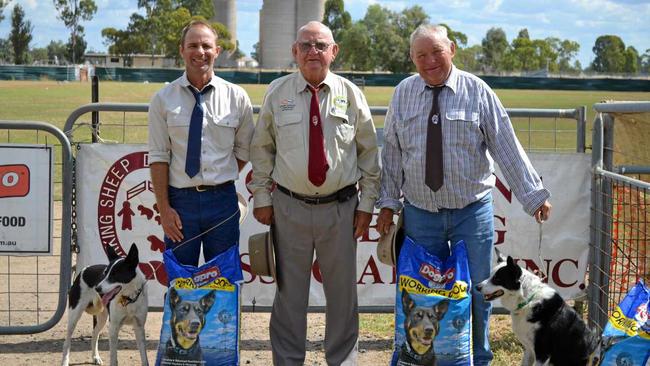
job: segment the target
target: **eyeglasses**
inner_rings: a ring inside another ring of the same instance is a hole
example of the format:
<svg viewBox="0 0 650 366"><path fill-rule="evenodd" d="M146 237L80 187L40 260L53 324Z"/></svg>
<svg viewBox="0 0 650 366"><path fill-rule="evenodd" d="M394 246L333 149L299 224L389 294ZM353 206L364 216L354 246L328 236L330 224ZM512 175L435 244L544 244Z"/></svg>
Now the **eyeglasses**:
<svg viewBox="0 0 650 366"><path fill-rule="evenodd" d="M331 44L330 43L320 42L299 42L298 45L301 51L305 53L309 52L313 46L316 50L318 52L323 52L327 50Z"/></svg>

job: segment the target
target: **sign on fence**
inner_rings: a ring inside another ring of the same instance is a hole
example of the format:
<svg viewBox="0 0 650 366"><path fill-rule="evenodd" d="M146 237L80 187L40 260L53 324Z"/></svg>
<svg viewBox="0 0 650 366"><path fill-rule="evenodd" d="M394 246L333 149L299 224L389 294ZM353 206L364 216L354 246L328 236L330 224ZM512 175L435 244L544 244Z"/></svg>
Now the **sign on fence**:
<svg viewBox="0 0 650 366"><path fill-rule="evenodd" d="M0 145L0 255L47 255L52 254L52 174L53 169L52 150L50 146L42 145Z"/></svg>
<svg viewBox="0 0 650 366"><path fill-rule="evenodd" d="M162 306L166 277L161 261L164 249L163 234L150 179L146 145L133 145L81 144L77 157L77 207L78 241L80 245L79 266L107 262L103 247L111 245L120 254L134 242L138 245L142 271L153 278L149 283L150 306ZM549 281L564 297L573 298L583 293L588 250L589 204L589 157L583 154L530 154L531 159L552 194L553 211L550 221L543 225L541 247L539 252L539 228L533 218L525 214L500 173L496 172L498 184L493 195L495 199L495 243L501 251L516 258L522 266L540 270L549 276ZM392 306L394 302L395 275L392 268L379 262L376 255L377 232L372 228L359 241L357 259L359 306ZM248 213L241 224L240 253L245 282L242 293L242 305L272 306L275 287L271 278L255 276L250 270L248 251L248 236L264 231L268 228L256 222L252 214L252 196L244 184L250 179L250 163L242 172L236 184L238 193L243 196L249 206ZM313 270L310 294L310 306L325 306L319 270Z"/></svg>

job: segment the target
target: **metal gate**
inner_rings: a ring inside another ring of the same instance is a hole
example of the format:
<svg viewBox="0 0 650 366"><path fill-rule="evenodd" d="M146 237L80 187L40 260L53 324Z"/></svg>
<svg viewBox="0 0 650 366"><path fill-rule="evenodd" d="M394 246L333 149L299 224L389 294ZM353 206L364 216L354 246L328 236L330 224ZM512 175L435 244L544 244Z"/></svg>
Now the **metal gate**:
<svg viewBox="0 0 650 366"><path fill-rule="evenodd" d="M65 311L67 293L71 277L71 233L72 183L71 179L72 163L72 155L69 140L58 128L43 122L21 121L0 121L0 130L6 130L6 136L0 135L0 142L14 144L38 144L53 145L55 153L54 170L54 193L58 208L54 209L53 256L0 256L0 334L30 334L46 331L58 323ZM52 269L59 267L58 273Z"/></svg>

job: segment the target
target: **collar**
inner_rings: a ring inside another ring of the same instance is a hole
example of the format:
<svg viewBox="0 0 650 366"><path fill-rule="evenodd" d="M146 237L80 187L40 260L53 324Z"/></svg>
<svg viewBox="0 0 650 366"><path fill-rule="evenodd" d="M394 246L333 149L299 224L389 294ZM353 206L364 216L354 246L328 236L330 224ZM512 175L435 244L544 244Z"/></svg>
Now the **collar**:
<svg viewBox="0 0 650 366"><path fill-rule="evenodd" d="M299 71L295 74L297 74L297 79L295 83L296 93L298 94L302 92L308 91L307 86L310 85L305 79L301 72ZM334 85L334 74L331 72L329 70L324 80L319 84L327 86L331 91ZM319 88L322 89L324 88Z"/></svg>
<svg viewBox="0 0 650 366"><path fill-rule="evenodd" d="M408 341L409 340L404 340L404 345L406 349L408 356L411 357L414 361L419 363L425 357L422 355L420 355L413 350L410 345Z"/></svg>
<svg viewBox="0 0 650 366"><path fill-rule="evenodd" d="M132 298L125 295L121 295L118 302L121 306L125 307L128 305L137 301L139 297L142 293L146 284L146 282L143 283L143 284L137 292L135 296L135 297Z"/></svg>
<svg viewBox="0 0 650 366"><path fill-rule="evenodd" d="M200 91L204 90L208 85L212 85L215 91L218 85L219 79L213 72L210 80L204 87L202 90L198 90ZM180 79L180 83L183 87L187 87L190 86L196 90L197 90L190 82L188 78L187 79L187 74L188 73L184 72Z"/></svg>
<svg viewBox="0 0 650 366"><path fill-rule="evenodd" d="M517 304L517 306L515 310L515 312L522 309L523 308L529 304L531 304L530 303L538 292L539 291L535 291L524 301Z"/></svg>
<svg viewBox="0 0 650 366"><path fill-rule="evenodd" d="M452 63L452 67L449 75L447 79L442 86L448 87L451 91L455 94L458 87L459 71ZM429 86L419 74L415 74L417 75L418 84L419 84L416 90L418 90L422 93L426 92Z"/></svg>

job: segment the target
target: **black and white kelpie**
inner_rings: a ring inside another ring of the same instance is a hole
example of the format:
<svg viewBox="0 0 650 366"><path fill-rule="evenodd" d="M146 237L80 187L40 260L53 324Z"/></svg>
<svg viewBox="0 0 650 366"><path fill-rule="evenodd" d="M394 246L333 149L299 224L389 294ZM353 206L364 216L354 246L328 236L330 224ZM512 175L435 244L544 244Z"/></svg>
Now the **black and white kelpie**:
<svg viewBox="0 0 650 366"><path fill-rule="evenodd" d="M600 338L595 332L590 331L579 315L561 297L553 288L546 284L536 275L517 265L511 256L504 258L497 249L497 264L493 269L489 278L476 285L476 289L483 294L485 301L491 301L499 298L503 307L510 311L514 333L525 349L522 365L581 366L598 364Z"/></svg>
<svg viewBox="0 0 650 366"><path fill-rule="evenodd" d="M133 243L126 257L118 256L111 246L107 247L108 265L91 265L82 269L76 276L68 294L68 327L63 349L62 365L67 366L69 362L69 355L71 338L78 321L84 312L93 315L92 356L94 364L102 364L98 349L98 340L99 334L109 319L109 326L110 365L117 365L117 343L119 330L123 324L131 324L134 328L137 344L140 354L142 365L148 365L145 343L145 325L148 308L148 303L145 277L138 267L139 262L137 246Z"/></svg>

